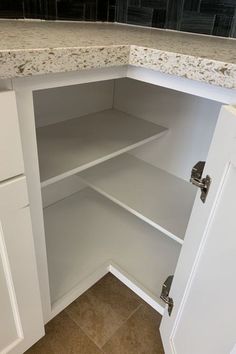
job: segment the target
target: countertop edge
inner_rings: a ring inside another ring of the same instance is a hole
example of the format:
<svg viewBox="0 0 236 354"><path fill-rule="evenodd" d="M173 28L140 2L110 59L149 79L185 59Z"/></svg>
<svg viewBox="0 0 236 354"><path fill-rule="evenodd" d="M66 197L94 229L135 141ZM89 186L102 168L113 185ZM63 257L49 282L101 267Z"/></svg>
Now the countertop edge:
<svg viewBox="0 0 236 354"><path fill-rule="evenodd" d="M113 67L125 65L130 65L155 70L164 73L207 83L213 85L231 89L236 89L236 64L218 61L213 59L206 58L174 52L136 45L119 45L100 46L66 47L51 48L0 50L0 79L10 79L35 75L53 73L58 73L88 69L99 68Z"/></svg>

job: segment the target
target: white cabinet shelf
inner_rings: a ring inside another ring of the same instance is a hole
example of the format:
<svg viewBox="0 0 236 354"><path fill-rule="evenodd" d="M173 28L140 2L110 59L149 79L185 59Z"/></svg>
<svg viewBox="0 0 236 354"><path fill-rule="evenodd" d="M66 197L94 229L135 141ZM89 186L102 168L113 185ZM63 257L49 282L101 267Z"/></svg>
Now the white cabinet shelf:
<svg viewBox="0 0 236 354"><path fill-rule="evenodd" d="M96 113L54 124L38 128L37 135L39 159L40 171L42 186L48 185L118 155L153 140L167 132L167 129L157 125L116 110L107 110L102 112Z"/></svg>
<svg viewBox="0 0 236 354"><path fill-rule="evenodd" d="M106 264L115 263L139 282L147 293L150 292L162 308L164 303L159 298L163 282L169 274L173 274L179 254L181 248L179 244L167 238L163 238L161 233L152 228L90 188L86 188L81 191L45 208L44 215L48 261L50 283L51 301L54 308L62 301L63 297L76 291L75 289ZM155 268L155 277L152 276Z"/></svg>
<svg viewBox="0 0 236 354"><path fill-rule="evenodd" d="M128 154L124 154L118 157L91 168L78 174L87 185L108 198L173 239L182 244L196 193L196 188L189 183L179 178Z"/></svg>

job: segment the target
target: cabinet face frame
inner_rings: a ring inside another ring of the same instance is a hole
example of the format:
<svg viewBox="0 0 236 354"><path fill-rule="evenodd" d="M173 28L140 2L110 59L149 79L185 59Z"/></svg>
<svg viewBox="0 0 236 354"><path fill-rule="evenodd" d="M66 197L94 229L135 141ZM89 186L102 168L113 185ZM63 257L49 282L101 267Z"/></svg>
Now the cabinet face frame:
<svg viewBox="0 0 236 354"><path fill-rule="evenodd" d="M222 88L182 78L156 72L146 69L128 66L123 67L86 70L78 72L55 74L41 75L10 80L13 89L16 93L23 145L26 173L28 180L28 185L33 227L34 231L37 262L44 316L45 323L52 318L52 310L50 301L50 297L45 240L42 209L41 191L40 186L38 164L37 147L35 135L35 129L33 99L32 93L36 90L65 86L122 78L129 78L172 89L228 104L233 103L235 95L234 90Z"/></svg>

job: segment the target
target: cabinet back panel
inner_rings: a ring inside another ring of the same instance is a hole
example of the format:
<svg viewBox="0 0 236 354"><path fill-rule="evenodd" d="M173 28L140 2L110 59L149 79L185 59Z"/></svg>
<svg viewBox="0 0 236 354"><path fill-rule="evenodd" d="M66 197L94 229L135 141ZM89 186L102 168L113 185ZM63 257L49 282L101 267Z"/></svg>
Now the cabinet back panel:
<svg viewBox="0 0 236 354"><path fill-rule="evenodd" d="M34 93L34 106L36 123L36 127L40 127L74 118L112 108L113 98L113 80L104 81L56 88L36 91Z"/></svg>
<svg viewBox="0 0 236 354"><path fill-rule="evenodd" d="M169 132L161 138L136 149L131 151L132 154L179 177L188 180L193 166L197 161L206 159L207 155L217 120L221 104L216 102L190 95L130 79L120 79L115 81L114 96L114 108L169 128Z"/></svg>

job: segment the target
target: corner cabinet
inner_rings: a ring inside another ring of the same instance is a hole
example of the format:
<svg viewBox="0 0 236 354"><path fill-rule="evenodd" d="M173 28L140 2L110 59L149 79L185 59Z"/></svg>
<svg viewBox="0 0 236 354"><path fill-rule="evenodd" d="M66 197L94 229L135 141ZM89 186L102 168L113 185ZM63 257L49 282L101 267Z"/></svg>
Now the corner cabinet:
<svg viewBox="0 0 236 354"><path fill-rule="evenodd" d="M3 308L13 316L6 315L12 330L2 334L5 353L11 353L9 345L25 334L25 348L43 335L42 312L44 325L108 272L112 273L140 296L163 316L160 330L166 354L228 354L236 342L234 327L235 306L224 298L226 289L232 299L236 296L236 288L234 284L236 247L234 222L236 173L235 168L236 155L235 144L236 129L235 90L229 90L163 74L142 68L127 67L99 69L70 73L44 75L7 81L1 85L11 86L15 92L23 154L24 168L15 179L27 179L28 200L14 208L14 215L24 229L24 244L11 241L20 229L16 222L9 226L9 240L2 241L4 253L8 249L8 258L3 256L3 264L12 266L2 282L5 293ZM205 202L201 200L201 190L189 182L192 168L199 161L205 161L205 166L195 182L204 189L205 176L209 175L210 187ZM172 285L161 299L162 285L169 276L173 276ZM26 308L20 302L22 291L31 296ZM16 250L25 257L15 271L14 266L19 260ZM1 210L8 215L1 218L3 227L9 218L7 208ZM19 341L14 353L24 353ZM30 218L34 235L30 234ZM26 329L30 322L32 331Z"/></svg>
<svg viewBox="0 0 236 354"><path fill-rule="evenodd" d="M0 175L1 179L0 184L0 314L0 354L13 353L22 353L43 335L44 331L40 295L35 256L29 203L26 180L24 173L23 160L15 98L14 92L0 92L0 113L1 117L0 128L0 158L1 162Z"/></svg>

